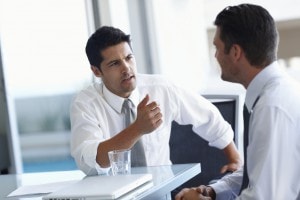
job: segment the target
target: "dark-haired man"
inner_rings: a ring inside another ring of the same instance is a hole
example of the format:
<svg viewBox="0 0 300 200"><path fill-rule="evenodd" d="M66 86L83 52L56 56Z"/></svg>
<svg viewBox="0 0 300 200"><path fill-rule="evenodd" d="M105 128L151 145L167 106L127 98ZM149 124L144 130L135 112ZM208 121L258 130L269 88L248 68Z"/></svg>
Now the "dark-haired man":
<svg viewBox="0 0 300 200"><path fill-rule="evenodd" d="M80 169L89 175L108 173L110 165L107 152L113 150L134 148L137 143L141 144L140 154L142 162L133 166L142 166L165 165L171 164L170 157L169 141L172 121L176 121L180 124L192 124L195 132L208 141L210 145L223 149L228 159L228 164L222 168L222 172L236 170L241 164L240 156L233 142L233 133L231 127L222 117L217 108L207 100L199 95L183 89L166 80L158 75L137 74L136 65L130 42L130 36L118 29L113 27L103 26L94 33L89 39L86 46L86 52L94 75L100 79L102 83L96 82L80 92L74 99L71 106L71 153ZM126 119L123 110L124 101L130 101L131 113L136 117L129 126L125 125Z"/></svg>
<svg viewBox="0 0 300 200"><path fill-rule="evenodd" d="M247 110L250 114L249 127L245 129L244 140L245 167L229 175L224 177L216 183L209 186L200 186L196 188L184 189L176 195L176 200L232 199L241 200L280 200L284 199L295 200L300 200L300 132L300 95L299 84L290 78L280 67L277 62L278 33L273 19L267 10L260 6L249 4L242 4L237 6L227 7L216 16L215 23L217 27L214 39L216 50L215 56L221 67L222 72L221 76L224 80L241 84L247 89L245 103Z"/></svg>

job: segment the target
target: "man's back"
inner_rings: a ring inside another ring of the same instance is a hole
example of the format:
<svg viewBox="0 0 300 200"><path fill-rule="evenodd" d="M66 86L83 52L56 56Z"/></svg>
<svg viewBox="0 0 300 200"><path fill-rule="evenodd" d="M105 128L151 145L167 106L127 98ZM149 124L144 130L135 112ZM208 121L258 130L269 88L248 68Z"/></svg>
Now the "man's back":
<svg viewBox="0 0 300 200"><path fill-rule="evenodd" d="M253 110L250 121L248 155L248 170L250 181L250 188L253 187L253 190L261 190L266 192L257 192L258 196L261 195L261 199L267 198L272 199L295 199L295 197L300 190L300 183L297 177L299 177L300 159L300 129L300 95L297 83L293 81L283 72L276 69L277 65L267 68L254 79L254 83L248 87L250 94L258 94L259 99Z"/></svg>

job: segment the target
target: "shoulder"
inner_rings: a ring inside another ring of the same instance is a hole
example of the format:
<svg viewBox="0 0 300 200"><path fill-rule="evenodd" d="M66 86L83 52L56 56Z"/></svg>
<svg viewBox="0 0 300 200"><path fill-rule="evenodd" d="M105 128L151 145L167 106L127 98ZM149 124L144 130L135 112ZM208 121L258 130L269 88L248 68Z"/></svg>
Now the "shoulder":
<svg viewBox="0 0 300 200"><path fill-rule="evenodd" d="M78 92L74 97L73 99L73 103L86 103L88 104L95 100L101 98L99 99L103 98L101 87L102 87L100 83L94 83L92 84Z"/></svg>
<svg viewBox="0 0 300 200"><path fill-rule="evenodd" d="M300 92L299 88L300 86L298 82L297 82L292 78L287 75L283 76L282 76L274 78L269 81L264 88L265 97L269 99L271 103L272 102L275 102L273 101L279 98L284 98L281 100L287 101L292 100L289 98L293 98L299 99L300 97Z"/></svg>
<svg viewBox="0 0 300 200"><path fill-rule="evenodd" d="M139 92L140 96L145 96L146 94L150 95L151 98L156 100L161 99L176 99L177 87L170 81L162 75L152 74L139 74L137 77L137 89Z"/></svg>
<svg viewBox="0 0 300 200"><path fill-rule="evenodd" d="M277 112L292 113L296 110L300 110L300 97L299 84L289 77L285 76L281 76L269 81L265 86L261 95L260 99L257 104L257 108L258 107L262 110L267 110L265 109L272 110L276 110Z"/></svg>

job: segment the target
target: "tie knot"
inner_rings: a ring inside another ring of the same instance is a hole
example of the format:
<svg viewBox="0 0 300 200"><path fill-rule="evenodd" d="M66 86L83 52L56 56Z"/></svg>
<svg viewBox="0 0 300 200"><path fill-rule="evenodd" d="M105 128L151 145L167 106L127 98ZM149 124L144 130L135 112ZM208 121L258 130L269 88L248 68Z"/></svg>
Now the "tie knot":
<svg viewBox="0 0 300 200"><path fill-rule="evenodd" d="M134 121L135 117L135 115L133 109L132 110L133 105L131 101L132 100L127 99L125 100L124 101L122 111L124 113L125 121L125 127L127 127Z"/></svg>
<svg viewBox="0 0 300 200"><path fill-rule="evenodd" d="M249 114L251 113L247 110L249 109L247 107L245 103L243 110L244 114L250 115Z"/></svg>
<svg viewBox="0 0 300 200"><path fill-rule="evenodd" d="M121 108L123 108L123 112L125 112L132 109L133 107L133 105L130 99L125 99L123 103L123 107Z"/></svg>

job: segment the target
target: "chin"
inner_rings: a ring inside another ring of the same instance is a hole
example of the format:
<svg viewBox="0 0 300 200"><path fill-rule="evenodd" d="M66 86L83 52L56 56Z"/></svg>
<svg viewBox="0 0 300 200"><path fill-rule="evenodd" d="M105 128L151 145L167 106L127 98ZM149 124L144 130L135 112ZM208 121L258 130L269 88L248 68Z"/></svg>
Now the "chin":
<svg viewBox="0 0 300 200"><path fill-rule="evenodd" d="M221 79L225 81L227 81L227 80L226 76L222 73L221 75Z"/></svg>

